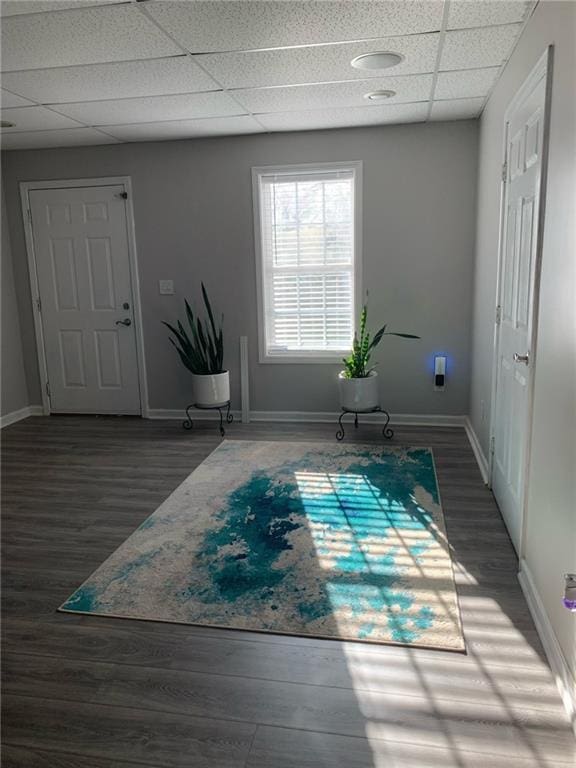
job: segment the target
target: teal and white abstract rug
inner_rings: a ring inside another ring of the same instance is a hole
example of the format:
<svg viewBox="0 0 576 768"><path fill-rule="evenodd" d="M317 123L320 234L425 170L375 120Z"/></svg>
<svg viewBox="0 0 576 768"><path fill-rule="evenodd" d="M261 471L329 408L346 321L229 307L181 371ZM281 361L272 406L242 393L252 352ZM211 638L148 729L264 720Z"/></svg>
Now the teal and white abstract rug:
<svg viewBox="0 0 576 768"><path fill-rule="evenodd" d="M284 442L224 441L61 607L62 611L306 636L397 644L462 651L464 646L451 561L431 450L427 448L384 448L372 445Z"/></svg>

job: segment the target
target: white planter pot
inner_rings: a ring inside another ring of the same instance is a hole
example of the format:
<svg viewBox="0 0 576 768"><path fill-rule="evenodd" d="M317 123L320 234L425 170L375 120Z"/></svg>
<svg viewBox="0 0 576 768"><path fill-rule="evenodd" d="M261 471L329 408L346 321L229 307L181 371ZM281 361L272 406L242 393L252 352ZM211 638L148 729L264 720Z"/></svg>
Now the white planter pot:
<svg viewBox="0 0 576 768"><path fill-rule="evenodd" d="M192 374L194 399L195 404L202 406L214 406L221 405L228 402L230 398L229 371L226 371L218 374L202 375Z"/></svg>
<svg viewBox="0 0 576 768"><path fill-rule="evenodd" d="M351 411L368 411L374 408L379 404L378 383L378 378L377 374L374 370L366 378L354 378L350 379L345 377L343 370L339 375L339 381L340 403L342 408Z"/></svg>

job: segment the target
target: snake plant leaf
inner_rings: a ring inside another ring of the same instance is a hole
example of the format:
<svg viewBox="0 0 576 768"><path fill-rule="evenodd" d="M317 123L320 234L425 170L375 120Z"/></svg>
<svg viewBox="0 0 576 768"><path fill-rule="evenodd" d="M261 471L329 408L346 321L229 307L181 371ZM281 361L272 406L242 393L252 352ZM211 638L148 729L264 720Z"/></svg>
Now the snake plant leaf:
<svg viewBox="0 0 576 768"><path fill-rule="evenodd" d="M183 364L187 368L193 373L195 372L194 364L190 358L186 355L184 353L178 346L173 339L169 338L169 340L173 345L178 353Z"/></svg>
<svg viewBox="0 0 576 768"><path fill-rule="evenodd" d="M169 340L176 350L184 366L194 374L214 374L222 372L224 347L223 338L222 323L217 327L205 287L202 283L202 292L208 320L204 323L200 317L195 316L189 302L185 300L186 319L189 326L188 331L178 319L176 325L162 321L172 335Z"/></svg>
<svg viewBox="0 0 576 768"><path fill-rule="evenodd" d="M188 338L186 334L182 334L179 330L170 324L166 322L162 321L164 325L165 324L178 340L183 348L186 348L190 343Z"/></svg>
<svg viewBox="0 0 576 768"><path fill-rule="evenodd" d="M385 332L387 325L384 325L374 336L370 345L369 349L373 349L380 343L381 339Z"/></svg>
<svg viewBox="0 0 576 768"><path fill-rule="evenodd" d="M193 328L195 324L194 315L192 310L187 300L185 298L185 304L187 317L190 327Z"/></svg>
<svg viewBox="0 0 576 768"><path fill-rule="evenodd" d="M197 318L196 324L198 336L202 350L206 355L208 348L208 344L205 336L200 318Z"/></svg>
<svg viewBox="0 0 576 768"><path fill-rule="evenodd" d="M367 327L367 304L364 304L360 315L359 330L359 339L357 333L354 334L351 353L348 357L343 359L344 365L344 373L347 378L365 378L375 369L375 365L369 366L371 358L371 353L378 345L381 341L384 335L391 335L406 338L417 339L421 337L413 334L390 332L386 332L387 324L380 328L372 337Z"/></svg>
<svg viewBox="0 0 576 768"><path fill-rule="evenodd" d="M211 306L208 297L205 287L203 283L201 283L201 287L203 298L206 308L212 329L214 337L218 336L217 335L216 327Z"/></svg>

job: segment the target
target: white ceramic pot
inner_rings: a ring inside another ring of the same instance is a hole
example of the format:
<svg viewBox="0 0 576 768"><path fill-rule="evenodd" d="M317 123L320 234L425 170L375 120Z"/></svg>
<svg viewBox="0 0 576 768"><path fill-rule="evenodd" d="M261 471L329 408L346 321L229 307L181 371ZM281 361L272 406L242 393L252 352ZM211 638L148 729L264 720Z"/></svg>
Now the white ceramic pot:
<svg viewBox="0 0 576 768"><path fill-rule="evenodd" d="M373 409L379 404L378 385L378 377L376 371L372 371L366 378L346 378L343 370L339 375L339 381L340 403L342 408L351 411L367 411Z"/></svg>
<svg viewBox="0 0 576 768"><path fill-rule="evenodd" d="M230 397L229 372L225 371L219 374L199 375L192 374L193 382L194 401L196 405L204 406L214 406L221 405L229 401Z"/></svg>

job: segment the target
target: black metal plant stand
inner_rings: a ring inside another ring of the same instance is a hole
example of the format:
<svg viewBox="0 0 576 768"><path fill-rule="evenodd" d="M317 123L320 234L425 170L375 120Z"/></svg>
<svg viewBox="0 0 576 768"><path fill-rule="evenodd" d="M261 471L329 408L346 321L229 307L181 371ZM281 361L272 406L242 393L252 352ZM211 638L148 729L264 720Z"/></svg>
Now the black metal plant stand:
<svg viewBox="0 0 576 768"><path fill-rule="evenodd" d="M231 406L231 402L227 401L218 405L210 406L195 404L191 404L186 407L186 420L182 423L183 428L190 430L193 426L193 422L189 411L193 408L200 410L218 410L220 418L219 428L221 436L225 437L224 421L228 424L233 423L233 416L230 411ZM223 411L226 411L226 416L223 415Z"/></svg>
<svg viewBox="0 0 576 768"><path fill-rule="evenodd" d="M358 428L358 414L379 413L383 413L386 418L382 431L383 438L390 439L394 436L393 430L388 425L390 421L390 416L388 412L379 406L377 406L371 409L355 411L343 408L338 420L339 428L336 434L336 438L340 441L344 439L345 433L343 421L343 417L347 414L354 414L354 424L355 428Z"/></svg>

